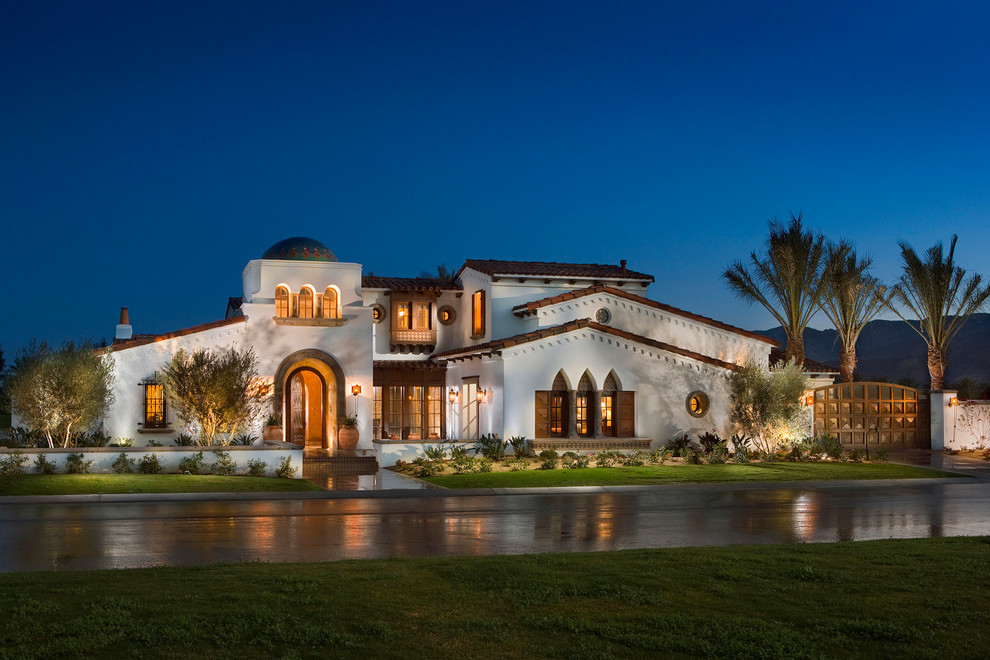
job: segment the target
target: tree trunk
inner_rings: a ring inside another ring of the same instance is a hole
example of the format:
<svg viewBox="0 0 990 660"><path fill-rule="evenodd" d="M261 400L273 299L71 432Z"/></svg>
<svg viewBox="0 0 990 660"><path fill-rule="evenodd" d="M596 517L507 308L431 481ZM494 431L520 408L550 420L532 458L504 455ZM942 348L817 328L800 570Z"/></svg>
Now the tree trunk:
<svg viewBox="0 0 990 660"><path fill-rule="evenodd" d="M946 358L945 353L941 347L930 345L928 351L928 366L931 378L930 390L941 390L944 386L944 377L946 366Z"/></svg>
<svg viewBox="0 0 990 660"><path fill-rule="evenodd" d="M794 360L798 366L802 366L805 358L804 350L803 333L800 333L796 336L789 333L787 339L785 349L785 360L788 362Z"/></svg>
<svg viewBox="0 0 990 660"><path fill-rule="evenodd" d="M857 363L855 343L851 346L840 346L839 358L840 362L839 368L842 382L852 382L854 377L854 371Z"/></svg>

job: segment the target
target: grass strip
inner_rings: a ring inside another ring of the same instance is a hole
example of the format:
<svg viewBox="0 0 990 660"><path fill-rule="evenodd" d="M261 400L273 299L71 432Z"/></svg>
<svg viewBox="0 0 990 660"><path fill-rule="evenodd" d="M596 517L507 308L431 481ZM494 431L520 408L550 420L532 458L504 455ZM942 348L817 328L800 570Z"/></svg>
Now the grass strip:
<svg viewBox="0 0 990 660"><path fill-rule="evenodd" d="M28 657L255 658L276 656L304 658L521 658L744 657L779 658L856 657L926 658L983 657L990 646L990 539L986 537L879 541L809 545L636 550L605 553L348 561L319 564L259 564L65 573L8 574L0 576L0 601L6 605L0 624L0 657Z"/></svg>
<svg viewBox="0 0 990 660"><path fill-rule="evenodd" d="M69 495L92 494L233 492L287 492L321 490L314 483L300 479L284 479L264 477L199 475L162 474L158 475L136 474L72 474L39 475L21 474L0 476L0 495Z"/></svg>
<svg viewBox="0 0 990 660"><path fill-rule="evenodd" d="M547 470L534 468L518 471L445 475L428 477L423 480L448 488L488 488L588 486L647 485L683 483L754 482L928 478L960 476L921 467L888 463L782 463L770 463L707 465L654 465L637 467L577 468L562 468Z"/></svg>

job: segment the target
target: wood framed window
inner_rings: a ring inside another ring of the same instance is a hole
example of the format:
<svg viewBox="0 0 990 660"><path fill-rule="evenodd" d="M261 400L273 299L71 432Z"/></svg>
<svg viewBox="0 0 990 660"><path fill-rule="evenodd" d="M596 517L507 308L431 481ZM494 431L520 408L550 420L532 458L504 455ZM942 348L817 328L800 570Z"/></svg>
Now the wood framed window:
<svg viewBox="0 0 990 660"><path fill-rule="evenodd" d="M406 406L409 420L407 437L411 439L423 439L423 387L415 386L405 388Z"/></svg>
<svg viewBox="0 0 990 660"><path fill-rule="evenodd" d="M431 386L426 388L427 429L426 430L428 438L437 439L442 437L442 432L444 401L444 387Z"/></svg>
<svg viewBox="0 0 990 660"><path fill-rule="evenodd" d="M411 303L407 302L401 302L396 304L396 313L394 316L396 329L405 330L412 330L412 324Z"/></svg>
<svg viewBox="0 0 990 660"><path fill-rule="evenodd" d="M383 410L383 398L381 386L373 386L373 438L377 440L382 438L383 422L382 414Z"/></svg>
<svg viewBox="0 0 990 660"><path fill-rule="evenodd" d="M144 421L144 429L167 429L166 404L163 385L151 382L144 384L145 390Z"/></svg>
<svg viewBox="0 0 990 660"><path fill-rule="evenodd" d="M303 287L300 291L298 297L298 317L309 319L314 317L314 293L312 289L308 287Z"/></svg>
<svg viewBox="0 0 990 660"><path fill-rule="evenodd" d="M601 397L601 413L602 434L605 436L615 436L615 431L614 419L615 417L615 392L602 392Z"/></svg>
<svg viewBox="0 0 990 660"><path fill-rule="evenodd" d="M339 318L338 295L336 290L332 287L327 287L322 297L322 314L323 318L334 319Z"/></svg>
<svg viewBox="0 0 990 660"><path fill-rule="evenodd" d="M277 286L275 292L275 302L276 318L286 318L290 316L290 296L288 288L284 286Z"/></svg>
<svg viewBox="0 0 990 660"><path fill-rule="evenodd" d="M472 338L479 338L484 336L486 331L485 306L485 293L482 289L472 294Z"/></svg>
<svg viewBox="0 0 990 660"><path fill-rule="evenodd" d="M394 439L398 439L402 437L403 423L403 388L400 386L388 386L388 430L389 436Z"/></svg>
<svg viewBox="0 0 990 660"><path fill-rule="evenodd" d="M427 330L431 329L431 303L425 302L417 302L415 305L415 311L414 328Z"/></svg>

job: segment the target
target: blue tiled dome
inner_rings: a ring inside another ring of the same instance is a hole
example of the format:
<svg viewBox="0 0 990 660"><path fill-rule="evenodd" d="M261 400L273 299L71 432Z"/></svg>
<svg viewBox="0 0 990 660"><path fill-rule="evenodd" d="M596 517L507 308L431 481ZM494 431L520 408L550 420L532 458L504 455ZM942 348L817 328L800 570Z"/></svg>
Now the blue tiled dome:
<svg viewBox="0 0 990 660"><path fill-rule="evenodd" d="M293 237L279 241L266 250L261 259L310 261L337 262L337 257L325 245L314 239L303 237Z"/></svg>

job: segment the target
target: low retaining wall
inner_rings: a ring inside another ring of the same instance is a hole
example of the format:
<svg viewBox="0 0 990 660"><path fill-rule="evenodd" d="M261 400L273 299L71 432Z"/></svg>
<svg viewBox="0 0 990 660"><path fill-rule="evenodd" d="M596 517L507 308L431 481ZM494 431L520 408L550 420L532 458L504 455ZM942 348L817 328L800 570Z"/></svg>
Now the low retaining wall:
<svg viewBox="0 0 990 660"><path fill-rule="evenodd" d="M461 441L457 440L434 440L421 441L399 440L373 440L373 447L379 466L383 468L394 466L399 460L410 462L416 458L424 456L424 450L429 447L440 445L447 447L465 447L473 451L478 442L474 440Z"/></svg>
<svg viewBox="0 0 990 660"><path fill-rule="evenodd" d="M965 448L972 449L990 447L990 401L979 400L961 401L946 410L947 426L951 426L951 434L947 432L944 443L944 449L960 449Z"/></svg>
<svg viewBox="0 0 990 660"><path fill-rule="evenodd" d="M113 473L112 464L121 453L138 461L147 454L156 454L165 472L178 473L181 459L203 452L203 472L208 473L210 466L217 460L213 452L218 449L229 452L231 460L236 463L236 474L246 474L248 460L261 460L267 464L266 476L272 476L285 457L289 458L292 466L296 468L293 478L302 479L303 461L303 451L301 446L288 443L266 443L266 445L249 446L175 447L109 447L0 449L0 459L18 451L29 459L22 467L23 473L33 473L36 457L40 454L45 454L48 461L55 463L57 473L65 472L66 459L69 454L82 453L85 461L92 461L90 473Z"/></svg>

